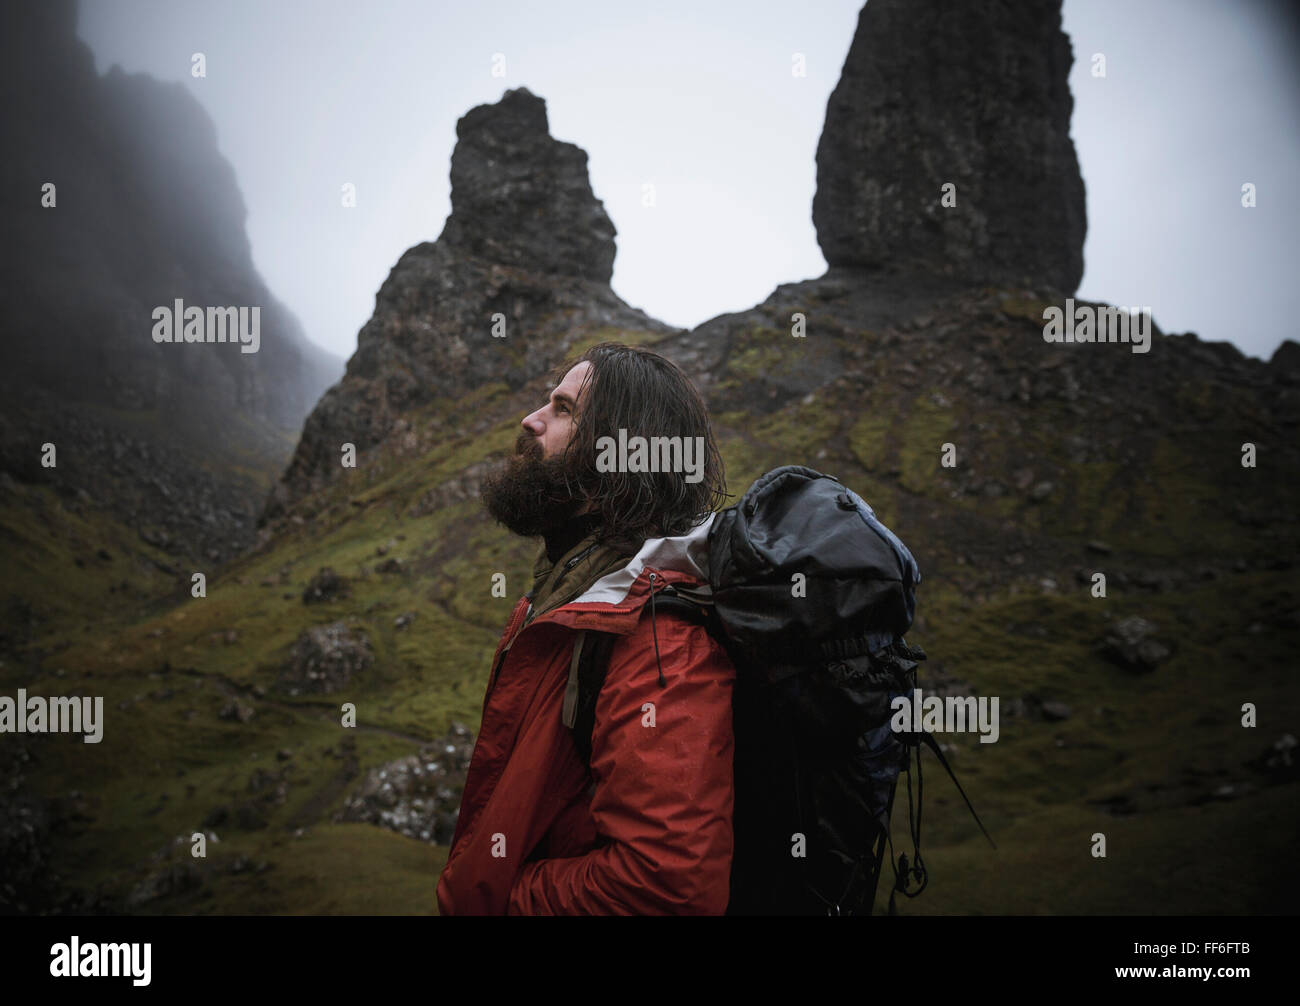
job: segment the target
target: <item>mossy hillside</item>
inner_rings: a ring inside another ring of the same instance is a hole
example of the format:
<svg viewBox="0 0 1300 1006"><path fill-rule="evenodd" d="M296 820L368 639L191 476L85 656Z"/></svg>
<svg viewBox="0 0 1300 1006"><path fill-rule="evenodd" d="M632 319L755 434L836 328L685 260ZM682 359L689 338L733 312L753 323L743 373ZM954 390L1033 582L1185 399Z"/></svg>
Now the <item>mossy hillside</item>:
<svg viewBox="0 0 1300 1006"><path fill-rule="evenodd" d="M324 824L301 835L283 832L264 840L259 836L233 835L209 849L205 872L210 878L197 894L163 897L150 905L154 914L249 915L437 915L436 880L446 862L446 848L413 841L363 823ZM176 848L167 861L183 863L189 846ZM268 871L257 872L261 864L268 864ZM247 863L239 869L241 856Z"/></svg>
<svg viewBox="0 0 1300 1006"><path fill-rule="evenodd" d="M877 481L887 481L911 496L912 510L923 498L951 516L956 508L994 529L1001 523L1059 556L1089 540L1104 539L1118 555L1141 561L1169 562L1197 554L1213 561L1237 556L1244 525L1274 523L1273 518L1286 511L1291 451L1262 418L1247 419L1234 430L1229 424L1172 432L1140 423L1125 431L1095 430L1061 402L1039 398L1030 404L994 409L982 400L945 387L941 406L930 392L885 391L876 383L869 408L859 406L847 434L847 461ZM1261 441L1259 469L1241 468L1242 426ZM1256 555L1276 551L1276 534L1294 535L1294 529L1271 527L1258 539ZM957 467L943 469L940 452L945 441L957 446ZM1079 452L1073 441L1085 432L1088 450ZM938 524L925 530L941 539L948 537ZM1024 471L1030 483L1017 485L1012 476ZM1049 486L1046 496L1030 496L1041 483ZM1245 407L1236 400L1227 408Z"/></svg>
<svg viewBox="0 0 1300 1006"><path fill-rule="evenodd" d="M163 609L187 594L191 572L207 568L202 563L182 559L143 540L144 531L116 516L105 504L123 491L110 470L99 484L87 483L76 496L49 486L11 483L0 496L0 535L5 559L0 565L0 603L6 612L7 636L31 653L60 652L76 641L95 637ZM204 458L194 469L211 471L226 485L242 483L251 498L262 498L293 447L287 433L258 425L254 431L245 418L223 416L223 437L213 438L211 427L189 415L168 430L167 450L187 450ZM79 407L79 419L154 444L158 434L156 414L150 410L115 409L89 404ZM60 466L76 482L80 459L74 447L60 451Z"/></svg>
<svg viewBox="0 0 1300 1006"><path fill-rule="evenodd" d="M209 584L206 597L188 599L162 616L136 624L96 646L76 646L62 654L61 665L73 670L99 667L108 658L117 669L148 670L167 665L218 676L240 687L271 686L299 634L308 626L346 619L367 634L375 654L374 666L348 697L355 702L392 688L458 695L467 667L477 667L493 649L500 626L488 628L488 609L507 607L513 601L490 597L490 573L472 577L462 563L421 573L421 556L439 550L468 505L407 521L378 507L366 510L315 539L303 535L295 547L237 563ZM347 578L347 596L310 606L300 600L309 579L326 566ZM451 593L460 598L483 594L477 624L451 614L430 595L430 582L452 577ZM441 732L452 718L476 719L478 704L462 695L452 706L435 710L418 703L422 715L437 715L424 729ZM376 542L392 541L397 534L406 539L390 554L406 562L397 574L376 574ZM417 614L409 627L400 631L392 625L396 616L409 610ZM296 571L289 584L280 584L277 569L286 565ZM236 645L226 644L225 634L232 629L239 635ZM508 582L523 582L516 563ZM376 709L370 716L385 725L385 715ZM284 697L290 703L307 698Z"/></svg>
<svg viewBox="0 0 1300 1006"><path fill-rule="evenodd" d="M509 535L498 525L476 513L464 523L464 548L441 565L432 595L457 619L496 633L500 631L515 601L532 587L532 574L538 547L532 542Z"/></svg>
<svg viewBox="0 0 1300 1006"><path fill-rule="evenodd" d="M896 898L900 915L1148 915L1187 916L1286 915L1294 902L1294 884L1263 881L1259 875L1277 870L1291 855L1300 821L1294 793L1287 799L1259 794L1224 803L1165 808L1130 817L1116 817L1065 804L1047 807L994 835L1000 849L992 850L971 821L972 837L952 843L923 842L922 851L931 882L917 899ZM876 899L876 913L886 912L893 875L886 864ZM1092 857L1095 833L1105 834L1107 858ZM906 811L895 809L894 834L906 836ZM1250 870L1242 870L1242 838L1249 834ZM894 851L912 852L905 839ZM968 814L961 806L944 814Z"/></svg>
<svg viewBox="0 0 1300 1006"><path fill-rule="evenodd" d="M312 835L318 828L333 829L328 820L357 782L357 773L342 774L336 749L342 732L337 719L303 712L270 714L262 707L253 723L233 725L215 736L187 725L173 727L145 705L138 714L113 719L102 744L73 751L73 738L42 737L35 753L44 780L64 778L72 789L89 796L84 807L93 821L83 831L61 834L53 853L62 873L83 887L112 892L119 898L158 867L151 856L183 834L187 841L197 831L217 835L217 842L209 842L209 859L194 861L203 872L219 871L204 887L176 900L176 910L186 914L202 910L204 891L235 898L237 892L219 872L224 856L235 850L280 869L299 861L299 847L284 848L284 839L303 827ZM258 771L279 772L287 767L274 759L276 750L293 751L284 779L291 785L284 805L257 803L265 823L245 828L234 813L238 805L255 800L254 782ZM355 739L355 755L363 768L414 752L411 742L363 727L348 734ZM394 834L366 826L368 854L364 858L377 877L391 872L386 859ZM291 878L273 874L269 890L278 892L285 911L307 911ZM396 845L394 868L416 848L432 849L433 859L445 854L422 843L404 839ZM205 826L202 820L218 806L228 806L232 813L221 825ZM436 876L423 878L429 911ZM228 910L240 911L237 901L231 901ZM340 889L335 895L347 901L349 896Z"/></svg>
<svg viewBox="0 0 1300 1006"><path fill-rule="evenodd" d="M848 435L848 451L864 472L879 475L884 475L894 450L890 437L895 418L892 414L875 410L865 410L856 416Z"/></svg>
<svg viewBox="0 0 1300 1006"><path fill-rule="evenodd" d="M911 389L883 380L863 380L852 371L816 393L809 404L796 400L748 414L737 409L714 416L733 494L742 493L757 476L781 463L805 463L841 477L866 497L887 522L892 519L916 551L955 575L953 560L970 559L963 580L982 572L1005 580L1010 556L1022 562L1019 574L1071 579L1076 569L1137 572L1178 562L1184 575L1194 575L1198 563L1219 566L1240 558L1244 521L1284 512L1285 487L1275 472L1240 468L1238 434L1212 426L1170 437L1161 428L1089 435L1081 451L1078 432L1091 432L1086 406L1038 395L1029 402L997 407L961 388ZM1261 559L1275 554L1295 528L1271 527L1248 550ZM943 442L957 446L957 467L944 469L941 462ZM1084 548L1091 541L1104 541L1111 551L1101 556ZM868 355L869 366L882 366L880 353ZM1273 466L1287 463L1274 452Z"/></svg>
<svg viewBox="0 0 1300 1006"><path fill-rule="evenodd" d="M942 601L922 600L928 629L912 634L948 672L970 680L976 693L1012 696L1030 687L1042 698L1070 702L1076 715L1062 724L1031 723L1004 717L999 743L980 746L974 737L943 738L955 745L954 766L1002 849L994 853L979 839L951 784L930 760L924 848L936 885L905 911L990 911L1024 895L1024 911L1087 911L1086 904L1118 904L1123 894L1094 879L1087 899L1071 904L1036 883L1015 885L1013 877L1039 877L1051 869L1058 847L1040 844L1062 833L1052 814L1113 837L1128 827L1101 808L1079 812L1078 803L1152 785L1177 786L1186 768L1206 773L1206 782L1256 753L1262 735L1237 727L1232 680L1210 680L1204 672L1225 629L1245 631L1249 626L1191 625L1171 661L1146 678L1131 678L1091 653L1109 601L1009 598L952 618L943 617ZM207 801L237 799L249 776L280 745L298 751L293 780L311 790L331 779L336 767L325 755L304 755L336 744L340 731L322 715L312 724L305 707L292 711L293 722L260 712L252 724L172 732L158 722L131 722L127 731L137 747L129 776L101 778L78 771L78 787L98 794L111 809L95 822L96 843L80 850L86 862L103 863L110 849L118 847L122 870L171 834L184 833L203 804L187 806L184 784L195 784ZM291 895L282 866L297 862L296 845L286 850L277 827L292 819L300 804L291 799L263 832L231 834L245 854L274 864L261 878L265 904L284 904ZM1234 677L1263 709L1284 717L1290 693L1285 658L1292 640L1279 640L1259 654L1259 664L1274 668L1272 675L1238 665ZM358 735L358 757L365 766L409 751L402 741L365 731ZM1225 587L1267 611L1277 610L1274 575L1262 574ZM1177 813L1153 810L1143 854L1180 842ZM1196 595L1152 607L1144 597L1140 608L1162 626L1178 624L1176 608L1208 603ZM1294 799L1281 787L1209 808L1226 816L1253 800ZM225 879L206 888L218 896L180 903L185 911L221 910ZM1206 742L1207 727L1196 720L1214 714L1230 732L1229 744ZM1185 873L1169 877L1160 898L1173 897L1195 887ZM949 876L962 893L956 904L932 896ZM147 684L128 677L110 685L110 700ZM225 743L223 762L203 768L203 752ZM1240 899L1266 897L1266 887L1238 883ZM1025 624L1042 626L1048 639L1006 631ZM1004 871L987 887L971 880L994 868ZM222 697L205 683L196 693L213 705ZM72 750L68 772L87 767L82 752ZM1119 883L1134 873L1130 865L1109 875ZM390 854L371 851L370 864L396 854L404 838ZM348 896L339 890L336 903L344 911ZM384 848L396 837L385 834L375 845ZM174 767L187 771L185 778L170 779ZM1219 869L1219 859L1210 856L1205 869ZM1112 711L1097 717L1092 702ZM132 715L148 717L148 702ZM1207 588L1211 601L1223 588Z"/></svg>
<svg viewBox="0 0 1300 1006"><path fill-rule="evenodd" d="M753 435L765 447L768 458L780 456L786 459L783 463L805 465L813 468L824 461L834 440L838 436L844 421L844 413L814 393L810 394L778 411L757 418L750 423Z"/></svg>
<svg viewBox="0 0 1300 1006"><path fill-rule="evenodd" d="M1042 328L1046 323L1043 313L1051 306L1061 306L1036 297L1002 293L992 288L986 288L986 293L997 298L999 308L1008 318L1028 322L1030 326L1041 332Z"/></svg>
<svg viewBox="0 0 1300 1006"><path fill-rule="evenodd" d="M66 645L69 639L103 630L153 605L157 598L178 587L178 576L164 571L171 561L159 550L141 541L135 531L92 504L68 503L47 487L17 486L0 501L0 526L5 558L0 567L0 596L6 609L6 632L26 637L30 628L32 645L47 650Z"/></svg>
<svg viewBox="0 0 1300 1006"><path fill-rule="evenodd" d="M765 326L751 327L737 336L737 344L727 358L726 367L728 375L737 380L761 379L773 374L781 373L791 365L790 355L798 344L789 331Z"/></svg>
<svg viewBox="0 0 1300 1006"><path fill-rule="evenodd" d="M929 397L917 395L900 415L901 423L898 442L899 485L908 492L929 497L940 497L952 480L947 477L950 470L939 464L944 444L951 443L959 425L951 408L938 405Z"/></svg>
<svg viewBox="0 0 1300 1006"><path fill-rule="evenodd" d="M1081 429L1080 419L1058 403L1041 401L1028 410L1025 419L1011 428L994 420L983 437L973 442L973 463L982 475L1011 473L1022 467L1033 472L1035 486L1042 480L1053 487L1045 498L1033 499L1009 486L1002 497L960 496L962 505L1013 518L1020 528L1061 543L1073 540L1103 539L1118 552L1174 561L1208 548L1213 555L1218 542L1230 542L1240 536L1241 527L1234 515L1239 507L1258 508L1261 501L1255 494L1261 480L1271 476L1241 466L1240 439L1229 429L1214 426L1181 436L1162 430L1137 429L1122 433L1089 433L1087 454L1076 453L1067 442Z"/></svg>
<svg viewBox="0 0 1300 1006"><path fill-rule="evenodd" d="M1037 589L1040 555L1059 563L1064 543L1084 562L1083 535L1111 534L1115 554L1090 560L1106 569L1149 561L1141 536L1119 538L1115 523L1132 517L1131 494L1112 493L1120 463L1101 454L1073 463L1063 423L1027 421L1052 407L1038 402L1003 420L978 399L942 389L948 407L917 391L864 381L850 372L814 392L754 411L717 412L714 417L734 494L777 463L808 463L848 480L916 550L925 575L913 638L931 653L930 669L967 682L975 694L1064 700L1074 712L1061 724L1005 714L998 744L980 745L974 736L950 737L956 770L1003 849L988 851L951 784L929 759L924 848L936 879L931 891L903 911L984 910L986 895L1004 912L1116 903L1123 891L1093 884L1074 901L1042 877L1062 854L1041 844L1094 821L1143 822L1143 850L1178 847L1183 810L1213 816L1218 833L1231 834L1238 816L1278 802L1295 788L1262 786L1236 800L1189 805L1224 780L1254 778L1239 766L1296 722L1283 670L1295 634L1274 633L1273 621L1295 607L1294 584L1286 571L1227 572L1228 544L1203 549L1222 575L1160 593L1112 584L1104 601L1068 577L1051 593ZM56 859L74 882L123 892L156 868L148 854L178 834L190 834L215 806L251 799L250 780L282 747L293 750L286 803L265 809L266 828L217 827L225 848L272 865L261 874L212 872L199 890L150 904L166 911L242 911L245 898L269 911L353 911L358 895L337 863L364 857L370 885L386 891L420 886L432 900L433 877L420 872L444 852L371 826L328 823L365 770L416 750L454 718L476 728L491 653L512 602L527 586L535 549L491 524L474 498L457 498L419 518L411 509L470 465L509 449L520 417L537 405L540 383L517 392L493 385L470 405L443 402L410 426L424 437L413 449L395 441L311 499L263 546L209 577L208 598L182 597L46 659L38 680L48 694L104 694L110 713L103 745L78 745L70 738L41 738L31 776L42 794L93 793L81 834L61 835ZM1076 478L1050 473L1061 489L1039 504L1008 495L1010 512L944 484L936 437L955 424L986 424L972 443L1001 478L1017 461L1014 433ZM290 697L268 690L294 639L306 626L348 619L371 638L377 663L342 694ZM1218 471L1189 464L1195 440L1148 454L1152 482L1174 475L1189 481L1168 521L1175 541L1197 540L1199 517L1223 502ZM1177 642L1175 656L1148 676L1130 677L1095 652L1109 615L1142 614ZM300 600L309 578L327 564L349 580L349 596L310 607ZM1181 879L1170 874L1143 897L1179 905ZM1054 508L1092 514L1113 507L1100 523L1050 522ZM1261 708L1261 730L1239 726L1240 691ZM233 696L256 709L248 724L217 717ZM1261 872L1241 880L1242 898L1264 898L1271 882ZM356 774L343 779L340 743L355 737ZM997 884L974 880L983 855L998 857ZM357 704L357 730L338 725L343 700ZM957 901L937 898L952 862ZM491 596L493 572L506 574L507 598ZM392 556L404 560L396 573L378 573L374 567ZM1030 557L1018 568L1004 561L1014 546ZM1130 818L1112 812L1120 797L1137 809ZM885 409L893 393L920 408ZM415 610L410 627L396 631L394 617ZM1251 611L1259 612L1267 631L1250 633ZM933 458L934 472L915 467L925 451ZM1112 877L1133 877L1128 861ZM1227 621L1199 614L1234 612Z"/></svg>
<svg viewBox="0 0 1300 1006"><path fill-rule="evenodd" d="M1295 785L1273 786L1245 765L1300 719L1290 658L1297 630L1261 631L1278 624L1300 595L1275 572L1235 575L1229 583L1211 584L1178 595L1120 591L1095 599L1082 587L1071 596L998 596L961 614L949 596L922 588L917 594L924 625L908 635L929 654L917 677L922 689L941 675L968 684L959 693L1000 697L1000 739L984 745L971 733L944 736L953 766L997 841L997 824L1030 818L1047 805L1093 806L1101 817L1110 802L1142 815L1167 803L1207 797L1221 784L1250 785L1256 791L1243 798L1281 805L1295 798ZM1123 670L1101 654L1101 645L1116 620L1137 613L1158 625L1158 637L1174 650L1170 659L1145 675ZM974 825L950 781L927 754L926 778L939 781L925 790L943 810L925 817L936 846L961 839ZM1065 702L1072 714L1061 723L1009 712L1015 698ZM1255 703L1258 727L1242 727L1242 704ZM1221 618L1205 619L1199 612L1223 610Z"/></svg>
<svg viewBox="0 0 1300 1006"><path fill-rule="evenodd" d="M475 502L458 504L418 518L405 517L409 503L425 492L443 460L437 451L394 467L380 493L354 507L352 487L338 486L346 510L288 526L272 546L246 556L210 577L205 598L187 596L166 611L127 624L111 637L80 643L60 654L57 692L104 695L109 722L101 745L44 745L36 752L34 772L43 793L64 794L76 789L95 796L94 828L63 848L59 861L99 864L87 873L72 872L72 879L89 888L102 882L119 895L151 868L141 853L176 834L192 832L214 805L238 799L248 782L250 758L259 753L262 766L279 747L318 753L339 742L341 702L357 705L359 771L412 752L456 719L476 729L490 655L513 600L526 588L535 548L494 529ZM305 627L344 618L368 633L376 665L342 695L291 697L268 690L294 639ZM289 801L270 812L267 834L284 828L338 773L333 762L320 754L295 758ZM300 600L307 581L322 566L332 566L348 579L348 597L308 607ZM216 714L235 695L258 711L249 724L220 720ZM312 811L312 822L327 820L356 782L355 777ZM387 543L386 555L404 560L396 573L377 574L377 543ZM507 598L492 597L491 572L506 572ZM391 622L402 611L416 611L416 619L400 633ZM441 452L463 449L462 442L448 441ZM260 831L246 837L258 849ZM505 422L494 433L502 442Z"/></svg>

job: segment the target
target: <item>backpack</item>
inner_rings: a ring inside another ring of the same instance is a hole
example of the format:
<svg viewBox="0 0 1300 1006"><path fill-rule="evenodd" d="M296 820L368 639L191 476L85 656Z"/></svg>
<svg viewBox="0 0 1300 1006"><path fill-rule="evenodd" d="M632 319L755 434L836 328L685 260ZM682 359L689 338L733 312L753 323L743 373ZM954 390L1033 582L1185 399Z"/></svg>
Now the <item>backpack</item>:
<svg viewBox="0 0 1300 1006"><path fill-rule="evenodd" d="M805 467L784 465L759 478L736 505L718 513L709 534L709 593L669 587L650 594L651 619L665 614L702 623L724 646L737 670L734 697L735 764L734 847L728 915L871 914L887 842L895 878L889 913L895 914L895 894L916 897L929 881L920 852L921 743L938 755L983 832L984 828L938 746L929 732L897 733L890 727L897 697L911 702L917 664L927 656L903 637L912 624L920 573L912 554L858 495L834 478ZM582 757L589 763L596 697L605 675L614 635L589 631L575 662L578 693L573 734ZM913 857L893 856L890 822L898 776L906 772ZM911 778L913 753L916 761L918 801L912 815Z"/></svg>

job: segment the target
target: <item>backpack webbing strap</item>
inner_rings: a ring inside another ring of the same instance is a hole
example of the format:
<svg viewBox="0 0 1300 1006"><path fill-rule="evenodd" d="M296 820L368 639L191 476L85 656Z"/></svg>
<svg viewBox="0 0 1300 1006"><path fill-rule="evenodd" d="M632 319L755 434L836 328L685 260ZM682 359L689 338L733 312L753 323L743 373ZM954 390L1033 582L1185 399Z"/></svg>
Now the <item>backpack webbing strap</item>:
<svg viewBox="0 0 1300 1006"><path fill-rule="evenodd" d="M592 631L583 631L576 643L570 678L570 688L575 690L572 730L575 743L584 762L590 764L596 701L608 667L608 657L618 634ZM566 691L566 707L568 702L568 695Z"/></svg>
<svg viewBox="0 0 1300 1006"><path fill-rule="evenodd" d="M869 889L866 894L867 915L873 915L874 911L875 900L883 865L885 850L889 840L893 804L897 786L896 782L891 786L884 816L885 826L877 836L873 855L874 861L869 883Z"/></svg>
<svg viewBox="0 0 1300 1006"><path fill-rule="evenodd" d="M575 726L577 704L579 695L578 678L579 663L587 632L583 630L576 634L573 653L562 708L562 723L571 730Z"/></svg>
<svg viewBox="0 0 1300 1006"><path fill-rule="evenodd" d="M921 731L921 740L934 752L954 783L980 829L992 847L996 850L996 845L980 820L973 806L965 793L938 744L929 731ZM919 764L919 751L918 753L918 766Z"/></svg>

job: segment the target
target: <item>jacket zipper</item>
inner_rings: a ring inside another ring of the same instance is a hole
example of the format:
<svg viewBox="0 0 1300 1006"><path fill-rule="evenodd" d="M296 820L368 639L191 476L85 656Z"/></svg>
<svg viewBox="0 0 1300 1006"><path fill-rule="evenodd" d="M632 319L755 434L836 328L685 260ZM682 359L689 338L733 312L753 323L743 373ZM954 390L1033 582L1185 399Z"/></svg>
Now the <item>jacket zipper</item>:
<svg viewBox="0 0 1300 1006"><path fill-rule="evenodd" d="M520 621L519 627L515 629L509 641L501 651L493 667L490 677L487 693L490 694L495 685L501 667L514 643L527 624L527 612L531 610L531 603Z"/></svg>
<svg viewBox="0 0 1300 1006"><path fill-rule="evenodd" d="M592 551L596 547L598 543L594 543L567 562L564 567L566 572L570 570L575 566Z"/></svg>

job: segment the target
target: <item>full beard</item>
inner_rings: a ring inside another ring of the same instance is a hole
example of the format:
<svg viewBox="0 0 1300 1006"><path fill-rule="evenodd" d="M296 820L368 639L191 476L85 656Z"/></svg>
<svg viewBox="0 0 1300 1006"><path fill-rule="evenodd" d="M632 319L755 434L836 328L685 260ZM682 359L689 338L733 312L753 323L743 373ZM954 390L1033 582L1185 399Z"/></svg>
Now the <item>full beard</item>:
<svg viewBox="0 0 1300 1006"><path fill-rule="evenodd" d="M480 487L480 497L490 515L514 534L527 537L547 536L565 526L581 508L582 500L575 497L572 476L562 458L545 459L540 446L532 435L524 431L518 437L514 454L507 459L502 468L485 477Z"/></svg>

